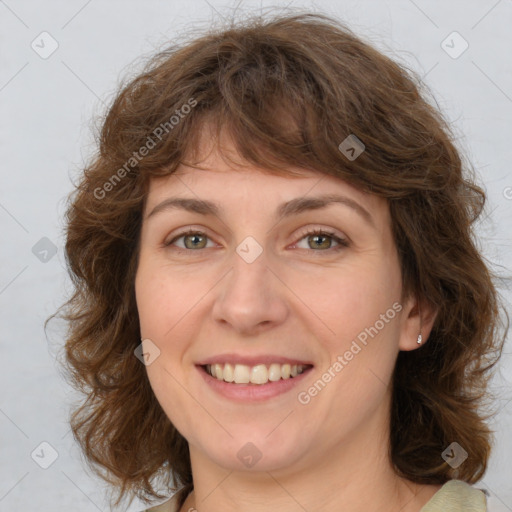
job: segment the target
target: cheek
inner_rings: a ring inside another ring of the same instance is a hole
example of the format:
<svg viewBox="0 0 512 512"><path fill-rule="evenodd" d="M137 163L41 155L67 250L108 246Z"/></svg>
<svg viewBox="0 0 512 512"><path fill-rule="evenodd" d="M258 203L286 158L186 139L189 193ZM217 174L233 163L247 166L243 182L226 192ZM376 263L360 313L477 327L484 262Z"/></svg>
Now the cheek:
<svg viewBox="0 0 512 512"><path fill-rule="evenodd" d="M158 347L159 355L145 368L153 391L163 410L178 430L182 433L187 431L187 427L200 412L191 406L190 397L183 389L184 378L182 364L187 344L179 341L187 338L182 335L186 324L183 320L190 312L193 303L197 302L197 294L187 293L187 288L183 287L160 266L151 267L147 264L139 266L135 281L135 288L137 305L142 337L150 340Z"/></svg>
<svg viewBox="0 0 512 512"><path fill-rule="evenodd" d="M153 337L163 343L170 335L170 330L186 316L201 295L196 283L190 282L185 278L180 278L174 275L160 265L147 265L139 267L135 282L136 299L142 334L147 337Z"/></svg>
<svg viewBox="0 0 512 512"><path fill-rule="evenodd" d="M143 267L138 270L135 281L135 288L137 308L138 312L141 329L141 333L145 338L158 339L157 335L160 329L160 325L163 321L165 317L164 312L166 301L164 290L156 274Z"/></svg>
<svg viewBox="0 0 512 512"><path fill-rule="evenodd" d="M355 429L380 407L387 394L398 351L398 344L400 304L400 286L392 272L371 272L367 266L361 273L355 269L323 286L327 299L315 291L315 296L321 305L319 316L329 328L326 335L318 338L330 359L317 377L328 384L320 384L304 390L316 400L319 421L323 422L323 428L334 431Z"/></svg>
<svg viewBox="0 0 512 512"><path fill-rule="evenodd" d="M400 274L397 268L386 266L378 262L374 265L352 264L342 268L325 270L316 274L303 274L294 278L293 290L296 295L311 311L313 320L319 327L318 335L334 349L340 350L361 332L372 326L391 308L391 316L397 318L393 306L400 298ZM383 331L391 332L391 325L397 323L389 321ZM382 326L380 321L378 327Z"/></svg>

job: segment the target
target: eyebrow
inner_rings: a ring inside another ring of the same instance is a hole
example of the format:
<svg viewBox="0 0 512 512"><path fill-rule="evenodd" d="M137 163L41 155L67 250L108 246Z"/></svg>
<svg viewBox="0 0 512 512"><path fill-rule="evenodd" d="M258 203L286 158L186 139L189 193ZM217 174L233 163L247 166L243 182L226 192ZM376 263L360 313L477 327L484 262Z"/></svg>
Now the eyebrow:
<svg viewBox="0 0 512 512"><path fill-rule="evenodd" d="M370 213L356 201L346 196L334 194L328 194L314 197L300 197L281 204L276 211L276 217L281 219L292 215L301 213L305 211L322 209L334 203L342 204L356 211L366 222L375 227L375 223ZM216 203L207 200L203 200L192 198L170 197L161 202L153 208L146 218L147 219L163 211L175 209L182 209L191 212L207 216L221 216L222 210Z"/></svg>

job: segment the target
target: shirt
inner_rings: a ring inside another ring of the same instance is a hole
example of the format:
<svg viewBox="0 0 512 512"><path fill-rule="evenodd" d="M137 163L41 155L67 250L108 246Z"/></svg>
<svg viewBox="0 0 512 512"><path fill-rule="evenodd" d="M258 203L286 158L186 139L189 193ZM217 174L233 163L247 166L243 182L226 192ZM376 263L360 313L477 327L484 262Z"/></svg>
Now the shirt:
<svg viewBox="0 0 512 512"><path fill-rule="evenodd" d="M459 480L450 480L443 485L422 508L420 512L490 512L487 507L486 496L483 491L475 488L463 481ZM178 512L178 504L174 496L171 499L159 505L146 510L143 512Z"/></svg>

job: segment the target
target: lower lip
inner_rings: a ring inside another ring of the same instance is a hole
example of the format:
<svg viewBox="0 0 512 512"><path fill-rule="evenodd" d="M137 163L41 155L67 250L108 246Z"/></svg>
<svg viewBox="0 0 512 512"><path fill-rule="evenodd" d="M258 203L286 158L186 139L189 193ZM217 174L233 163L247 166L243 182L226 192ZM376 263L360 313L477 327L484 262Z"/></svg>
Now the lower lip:
<svg viewBox="0 0 512 512"><path fill-rule="evenodd" d="M272 382L271 380L265 384L238 384L226 382L213 377L206 372L204 368L200 366L196 366L203 379L215 392L229 399L241 402L257 402L267 400L290 391L295 386L300 383L313 367L309 367L300 374L295 377Z"/></svg>

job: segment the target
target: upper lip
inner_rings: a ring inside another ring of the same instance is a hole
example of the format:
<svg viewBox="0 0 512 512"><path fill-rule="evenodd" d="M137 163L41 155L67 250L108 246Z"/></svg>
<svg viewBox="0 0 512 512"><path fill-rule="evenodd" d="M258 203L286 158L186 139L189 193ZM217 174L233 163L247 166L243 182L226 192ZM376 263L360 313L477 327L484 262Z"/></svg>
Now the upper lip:
<svg viewBox="0 0 512 512"><path fill-rule="evenodd" d="M277 355L264 354L257 356L253 355L247 356L231 353L212 356L204 359L195 364L200 366L229 363L230 364L241 364L249 366L255 366L259 364L269 365L273 363L281 364L300 365L313 365L309 361Z"/></svg>

